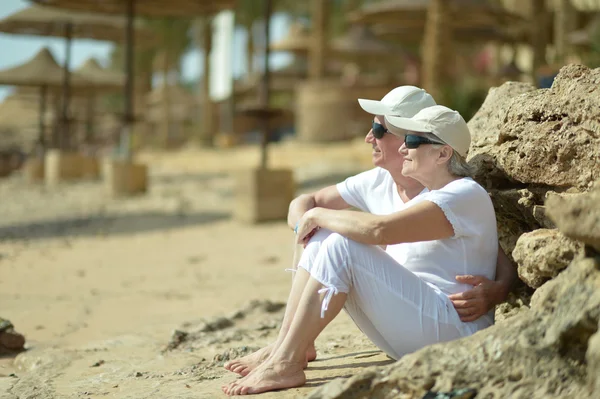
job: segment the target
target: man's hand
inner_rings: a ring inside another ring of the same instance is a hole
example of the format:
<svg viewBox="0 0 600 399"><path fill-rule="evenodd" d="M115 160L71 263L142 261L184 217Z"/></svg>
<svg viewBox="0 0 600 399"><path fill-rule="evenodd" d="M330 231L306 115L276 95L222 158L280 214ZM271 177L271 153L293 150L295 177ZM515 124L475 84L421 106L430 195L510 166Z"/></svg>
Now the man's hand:
<svg viewBox="0 0 600 399"><path fill-rule="evenodd" d="M463 322L470 322L475 320L482 316L492 309L495 305L503 302L508 294L506 287L501 282L490 280L482 276L463 275L456 276L456 280L460 283L473 285L473 288L465 292L449 295L449 297Z"/></svg>

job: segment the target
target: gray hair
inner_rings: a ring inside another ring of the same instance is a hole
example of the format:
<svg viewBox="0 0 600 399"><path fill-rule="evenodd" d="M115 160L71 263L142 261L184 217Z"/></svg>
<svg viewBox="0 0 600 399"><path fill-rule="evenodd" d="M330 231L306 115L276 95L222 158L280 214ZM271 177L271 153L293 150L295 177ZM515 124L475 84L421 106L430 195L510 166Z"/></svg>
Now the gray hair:
<svg viewBox="0 0 600 399"><path fill-rule="evenodd" d="M472 166L468 164L465 157L461 156L457 151L453 149L452 155L447 165L448 170L452 175L460 177L470 177L473 175L474 171ZM442 146L447 144L442 141L439 137L432 133L426 133L424 137L441 144L437 144L431 145L435 148L441 148Z"/></svg>

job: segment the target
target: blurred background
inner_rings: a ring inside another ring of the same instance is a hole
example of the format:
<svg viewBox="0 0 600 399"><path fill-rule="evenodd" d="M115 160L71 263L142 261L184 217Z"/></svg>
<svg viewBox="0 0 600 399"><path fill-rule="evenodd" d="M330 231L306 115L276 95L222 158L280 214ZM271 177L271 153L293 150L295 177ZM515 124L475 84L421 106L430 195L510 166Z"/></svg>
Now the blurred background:
<svg viewBox="0 0 600 399"><path fill-rule="evenodd" d="M306 141L343 140L364 134L369 117L357 107L356 97L380 99L388 90L403 83L425 87L441 103L460 111L468 121L481 104L489 88L508 80L528 81L540 87L548 87L562 64L575 62L594 67L600 64L599 2L594 0L450 0L355 0L307 1L272 0L269 31L270 61L269 105L282 110L270 123L271 142L293 136ZM239 0L226 3L222 10L207 8L204 15L170 16L137 16L135 23L133 102L133 146L172 149L193 141L205 146L230 146L259 140L259 120L240 111L258 101L265 54L265 0ZM4 0L0 6L0 69L11 69L28 64L44 51L48 61L63 67L68 53L72 77L93 62L93 74L102 74L113 86L80 91L71 78L70 103L62 122L69 123L69 146L94 148L115 145L124 108L125 13L103 14L105 21L93 20L103 10L54 8L22 0ZM40 87L2 79L0 89L0 135L3 147L13 146L29 154L39 137ZM49 82L44 110L44 144L58 147L63 97L60 81L54 89ZM48 29L73 21L71 50L66 49L64 28ZM328 124L324 120L344 114L347 124ZM15 143L4 143L10 135ZM111 34L98 34L100 28Z"/></svg>

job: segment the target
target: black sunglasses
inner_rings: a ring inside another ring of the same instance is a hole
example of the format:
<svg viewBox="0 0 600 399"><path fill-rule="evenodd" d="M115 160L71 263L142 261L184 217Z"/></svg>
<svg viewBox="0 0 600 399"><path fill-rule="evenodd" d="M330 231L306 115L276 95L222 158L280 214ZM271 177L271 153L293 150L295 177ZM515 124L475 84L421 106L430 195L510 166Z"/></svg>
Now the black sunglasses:
<svg viewBox="0 0 600 399"><path fill-rule="evenodd" d="M417 135L411 134L406 134L405 137L405 144L406 148L413 149L417 149L420 145L425 144L439 144L443 145L445 143L434 141L433 141L425 137Z"/></svg>
<svg viewBox="0 0 600 399"><path fill-rule="evenodd" d="M381 124L373 121L372 124L372 128L373 136L377 139L381 139L384 135L384 134L388 132L388 129L386 128Z"/></svg>

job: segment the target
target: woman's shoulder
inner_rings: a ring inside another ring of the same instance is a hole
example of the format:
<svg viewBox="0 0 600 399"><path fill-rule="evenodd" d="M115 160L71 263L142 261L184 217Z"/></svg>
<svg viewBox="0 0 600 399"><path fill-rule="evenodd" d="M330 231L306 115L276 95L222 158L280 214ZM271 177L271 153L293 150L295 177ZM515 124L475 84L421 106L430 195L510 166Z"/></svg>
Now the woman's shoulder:
<svg viewBox="0 0 600 399"><path fill-rule="evenodd" d="M447 185L440 189L440 191L472 193L483 194L488 195L486 190L478 183L470 177L462 177L451 182L447 184Z"/></svg>

